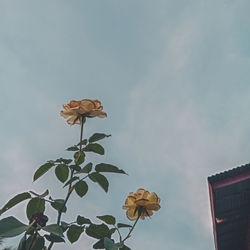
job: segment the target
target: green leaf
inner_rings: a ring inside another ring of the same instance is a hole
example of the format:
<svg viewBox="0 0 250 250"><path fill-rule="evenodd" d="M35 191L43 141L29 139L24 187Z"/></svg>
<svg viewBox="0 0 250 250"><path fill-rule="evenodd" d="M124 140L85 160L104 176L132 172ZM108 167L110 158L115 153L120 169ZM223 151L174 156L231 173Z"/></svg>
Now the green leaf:
<svg viewBox="0 0 250 250"><path fill-rule="evenodd" d="M45 197L49 194L49 190L47 189L45 192L40 195L32 191L30 191L28 192L40 198L44 198Z"/></svg>
<svg viewBox="0 0 250 250"><path fill-rule="evenodd" d="M104 190L105 192L109 192L108 191L109 184L107 178L103 175L99 173L95 172L93 174L92 172L89 176L89 177L93 182L97 182Z"/></svg>
<svg viewBox="0 0 250 250"><path fill-rule="evenodd" d="M115 217L114 217L111 215L106 215L102 216L96 216L97 218L101 220L110 225L115 225L116 221Z"/></svg>
<svg viewBox="0 0 250 250"><path fill-rule="evenodd" d="M62 199L58 199L54 200L52 203L51 201L51 206L58 211L60 211L60 210L64 204L64 200ZM64 214L67 210L67 209L65 205L62 211Z"/></svg>
<svg viewBox="0 0 250 250"><path fill-rule="evenodd" d="M38 212L42 212L42 214L45 210L45 200L37 197L36 198L32 198L27 205L26 212L27 218L30 219L31 219L32 215L33 215Z"/></svg>
<svg viewBox="0 0 250 250"><path fill-rule="evenodd" d="M110 250L116 250L119 248L115 247L114 241L106 237L104 239L104 245L105 249Z"/></svg>
<svg viewBox="0 0 250 250"><path fill-rule="evenodd" d="M13 207L19 203L27 199L31 198L31 196L28 192L24 192L24 193L19 194L14 197L5 204L7 205L3 205L5 206L0 210L0 215L2 214L9 209Z"/></svg>
<svg viewBox="0 0 250 250"><path fill-rule="evenodd" d="M71 225L63 221L61 221L61 227L63 230L64 233L69 227Z"/></svg>
<svg viewBox="0 0 250 250"><path fill-rule="evenodd" d="M130 248L125 245L121 248L118 249L120 250L132 250Z"/></svg>
<svg viewBox="0 0 250 250"><path fill-rule="evenodd" d="M83 150L87 152L92 152L102 155L104 155L104 149L100 144L94 143L92 144L88 144Z"/></svg>
<svg viewBox="0 0 250 250"><path fill-rule="evenodd" d="M76 242L79 238L81 234L84 230L82 227L75 225L71 225L68 230L67 233L68 240L72 243Z"/></svg>
<svg viewBox="0 0 250 250"><path fill-rule="evenodd" d="M47 161L50 163L59 163L70 164L72 161L72 159L69 159L59 158L54 161L54 160Z"/></svg>
<svg viewBox="0 0 250 250"><path fill-rule="evenodd" d="M90 144L91 143L102 139L106 137L110 137L112 135L108 135L101 133L97 133L93 134L89 139Z"/></svg>
<svg viewBox="0 0 250 250"><path fill-rule="evenodd" d="M63 164L59 164L55 169L55 173L59 181L61 181L63 183L68 179L69 173L69 169L67 165Z"/></svg>
<svg viewBox="0 0 250 250"><path fill-rule="evenodd" d="M79 172L81 169L82 168L78 165L70 165L69 167L75 171Z"/></svg>
<svg viewBox="0 0 250 250"><path fill-rule="evenodd" d="M86 224L92 224L90 220L89 219L79 215L77 218L77 224L81 225Z"/></svg>
<svg viewBox="0 0 250 250"><path fill-rule="evenodd" d="M64 187L65 187L70 184L79 179L79 177L76 177L76 176L72 178L67 182L65 183Z"/></svg>
<svg viewBox="0 0 250 250"><path fill-rule="evenodd" d="M70 164L72 161L72 159L65 159L61 158L61 162L63 162L65 164Z"/></svg>
<svg viewBox="0 0 250 250"><path fill-rule="evenodd" d="M14 217L12 216L9 217L5 218L1 220L0 221L0 237L13 237L21 234L27 230L29 226L22 223Z"/></svg>
<svg viewBox="0 0 250 250"><path fill-rule="evenodd" d="M87 139L85 139L83 140L77 144L78 146L82 145L86 145L87 143Z"/></svg>
<svg viewBox="0 0 250 250"><path fill-rule="evenodd" d="M93 164L90 162L82 168L79 172L80 173L89 173L92 169Z"/></svg>
<svg viewBox="0 0 250 250"><path fill-rule="evenodd" d="M96 249L104 249L104 238L101 239L93 245L93 248Z"/></svg>
<svg viewBox="0 0 250 250"><path fill-rule="evenodd" d="M26 233L21 239L18 246L17 250L26 250Z"/></svg>
<svg viewBox="0 0 250 250"><path fill-rule="evenodd" d="M81 197L82 197L86 194L88 190L88 186L86 182L82 180L78 182L75 184L75 190L77 194Z"/></svg>
<svg viewBox="0 0 250 250"><path fill-rule="evenodd" d="M104 246L106 250L119 250L120 247L123 247L123 243L114 243L114 241L106 237L104 239Z"/></svg>
<svg viewBox="0 0 250 250"><path fill-rule="evenodd" d="M74 154L75 164L77 165L81 165L85 160L85 153L81 151L82 152L77 152Z"/></svg>
<svg viewBox="0 0 250 250"><path fill-rule="evenodd" d="M110 164L100 163L101 164L97 164L95 168L96 171L99 172L110 172L117 173L126 174L125 171L124 171L121 169L117 168L117 167Z"/></svg>
<svg viewBox="0 0 250 250"><path fill-rule="evenodd" d="M89 227L86 228L86 234L91 237L98 239L101 239L105 237L111 237L111 234L108 227L104 224L97 225L95 224L90 224Z"/></svg>
<svg viewBox="0 0 250 250"><path fill-rule="evenodd" d="M132 227L132 226L128 224L118 223L117 226L119 228L125 228Z"/></svg>
<svg viewBox="0 0 250 250"><path fill-rule="evenodd" d="M44 238L39 235L37 235L35 241L33 243L31 248L29 249L32 250L42 250L44 246L45 242Z"/></svg>
<svg viewBox="0 0 250 250"><path fill-rule="evenodd" d="M53 234L49 234L51 235L44 235L47 240L51 242L57 242L55 243L65 242L65 240L61 237L57 236Z"/></svg>
<svg viewBox="0 0 250 250"><path fill-rule="evenodd" d="M34 175L33 180L34 181L35 181L44 174L52 167L56 164L52 163L46 162L48 163L46 163L38 168Z"/></svg>
<svg viewBox="0 0 250 250"><path fill-rule="evenodd" d="M111 236L114 232L115 234L115 231L118 229L114 228L111 228L110 230Z"/></svg>
<svg viewBox="0 0 250 250"><path fill-rule="evenodd" d="M68 151L78 151L80 149L76 146L73 146L66 149Z"/></svg>
<svg viewBox="0 0 250 250"><path fill-rule="evenodd" d="M64 237L62 228L56 224L52 224L44 227L42 227L43 230L47 232L52 233L57 236L62 237Z"/></svg>

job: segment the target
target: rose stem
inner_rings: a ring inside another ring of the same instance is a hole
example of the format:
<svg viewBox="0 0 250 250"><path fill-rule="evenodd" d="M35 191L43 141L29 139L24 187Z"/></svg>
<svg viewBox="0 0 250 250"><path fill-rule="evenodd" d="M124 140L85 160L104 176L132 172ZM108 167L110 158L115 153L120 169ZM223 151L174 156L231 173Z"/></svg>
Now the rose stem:
<svg viewBox="0 0 250 250"><path fill-rule="evenodd" d="M32 238L32 240L28 250L30 250L32 247L37 234L37 232L35 232Z"/></svg>
<svg viewBox="0 0 250 250"><path fill-rule="evenodd" d="M123 242L125 242L130 236L135 227L135 226L137 223L140 217L140 214L138 214L138 216L135 222L131 228L128 234L122 241Z"/></svg>
<svg viewBox="0 0 250 250"><path fill-rule="evenodd" d="M72 183L70 183L69 186L66 198L65 199L63 204L58 213L57 224L58 225L60 225L61 218L63 210L73 190L72 187ZM81 141L82 143L83 131L83 126L86 120L85 116L83 115L81 115L81 124L80 141L80 147L79 151L80 153L82 149L82 145ZM71 173L70 179L72 179L74 174L74 170L72 168ZM52 247L54 243L55 242L51 242L48 248L48 250L50 250Z"/></svg>

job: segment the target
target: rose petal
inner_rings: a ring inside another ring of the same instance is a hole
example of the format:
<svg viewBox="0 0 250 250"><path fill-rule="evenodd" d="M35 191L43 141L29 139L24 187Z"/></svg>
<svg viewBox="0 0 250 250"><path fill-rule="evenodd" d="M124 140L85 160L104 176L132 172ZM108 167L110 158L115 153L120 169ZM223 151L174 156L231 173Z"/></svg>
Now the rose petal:
<svg viewBox="0 0 250 250"><path fill-rule="evenodd" d="M70 102L68 105L70 108L75 108L80 106L81 103L82 102L73 100L71 101Z"/></svg>
<svg viewBox="0 0 250 250"><path fill-rule="evenodd" d="M144 189L141 188L137 190L135 196L136 194L136 198L138 199L147 198L147 197L149 193L149 192Z"/></svg>
<svg viewBox="0 0 250 250"><path fill-rule="evenodd" d="M128 196L125 202L125 205L135 205L135 200L137 199L133 196Z"/></svg>
<svg viewBox="0 0 250 250"><path fill-rule="evenodd" d="M159 199L157 195L155 194L157 193L151 192L153 193L149 193L147 197L147 199L151 202L158 202Z"/></svg>
<svg viewBox="0 0 250 250"><path fill-rule="evenodd" d="M71 116L67 121L68 124L72 125L76 124L80 124L80 120L78 116Z"/></svg>
<svg viewBox="0 0 250 250"><path fill-rule="evenodd" d="M85 99L81 101L80 104L81 111L84 111L84 113L87 113L93 110L94 108L95 110L95 104L92 100L86 99Z"/></svg>
<svg viewBox="0 0 250 250"><path fill-rule="evenodd" d="M107 114L105 112L98 110L94 110L89 112L89 116L93 117L98 116L99 118L103 118L107 117Z"/></svg>
<svg viewBox="0 0 250 250"><path fill-rule="evenodd" d="M160 205L157 203L151 202L153 203L149 202L145 205L145 206L147 210L153 210L158 211L160 209Z"/></svg>
<svg viewBox="0 0 250 250"><path fill-rule="evenodd" d="M153 214L152 210L146 209L147 213L147 216L152 216Z"/></svg>
<svg viewBox="0 0 250 250"><path fill-rule="evenodd" d="M130 208L132 209L127 210L126 214L128 219L131 220L136 220L138 216L138 210L135 214L135 208Z"/></svg>
<svg viewBox="0 0 250 250"><path fill-rule="evenodd" d="M148 200L146 199L136 199L135 204L138 206L146 206L148 202Z"/></svg>

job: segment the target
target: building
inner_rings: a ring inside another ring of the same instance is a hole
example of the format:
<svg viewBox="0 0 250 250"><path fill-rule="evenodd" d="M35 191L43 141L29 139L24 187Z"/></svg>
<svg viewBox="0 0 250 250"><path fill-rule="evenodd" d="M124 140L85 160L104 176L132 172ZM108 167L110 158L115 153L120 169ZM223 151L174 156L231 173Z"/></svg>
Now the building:
<svg viewBox="0 0 250 250"><path fill-rule="evenodd" d="M250 250L250 164L238 167L231 170L208 177L209 192L211 209L213 224L213 229L215 245L215 250Z"/></svg>

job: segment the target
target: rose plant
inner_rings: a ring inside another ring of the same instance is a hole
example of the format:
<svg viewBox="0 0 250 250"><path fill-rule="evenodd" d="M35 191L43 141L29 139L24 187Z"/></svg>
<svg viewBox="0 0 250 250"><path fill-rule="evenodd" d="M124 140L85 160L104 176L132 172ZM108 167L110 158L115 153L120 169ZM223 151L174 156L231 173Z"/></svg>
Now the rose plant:
<svg viewBox="0 0 250 250"><path fill-rule="evenodd" d="M60 158L48 161L37 169L33 177L33 181L37 180L49 171L53 169L56 177L66 190L65 199L51 198L49 189L41 194L31 191L18 194L7 202L0 210L0 216L16 205L23 201L27 201L26 210L27 222L23 223L16 218L12 216L7 217L0 220L0 238L14 237L19 235L23 235L18 246L18 250L50 250L56 244L65 243L67 239L71 243L77 242L81 235L84 234L97 240L93 247L94 249L121 250L131 249L124 244L133 231L138 220L153 215L152 210L156 211L160 209L160 200L154 192L150 193L142 188L138 189L135 193L130 192L122 209L127 209L127 216L129 220L135 220L133 225L118 223L113 215L96 216L102 223L97 225L84 215L77 215L75 221L71 222L66 222L62 220L62 216L67 212L67 205L73 191L81 198L85 196L88 191L88 181L98 184L107 193L110 185L105 173L126 174L125 171L113 165L105 163L99 163L95 165L91 162L87 162L87 155L91 152L104 156L104 148L98 141L111 136L103 133L95 133L87 139L83 139L83 128L88 118L98 117L102 118L107 117L99 100L94 100L84 99L80 101L71 100L68 104L63 105L63 110L59 113L66 119L69 125L80 124L80 141L76 144L66 149L74 153L72 159ZM46 211L49 207L57 211L57 217L54 223L48 224L52 219L47 218ZM122 238L121 229L126 227L128 231ZM117 243L114 238L114 233L117 233Z"/></svg>

